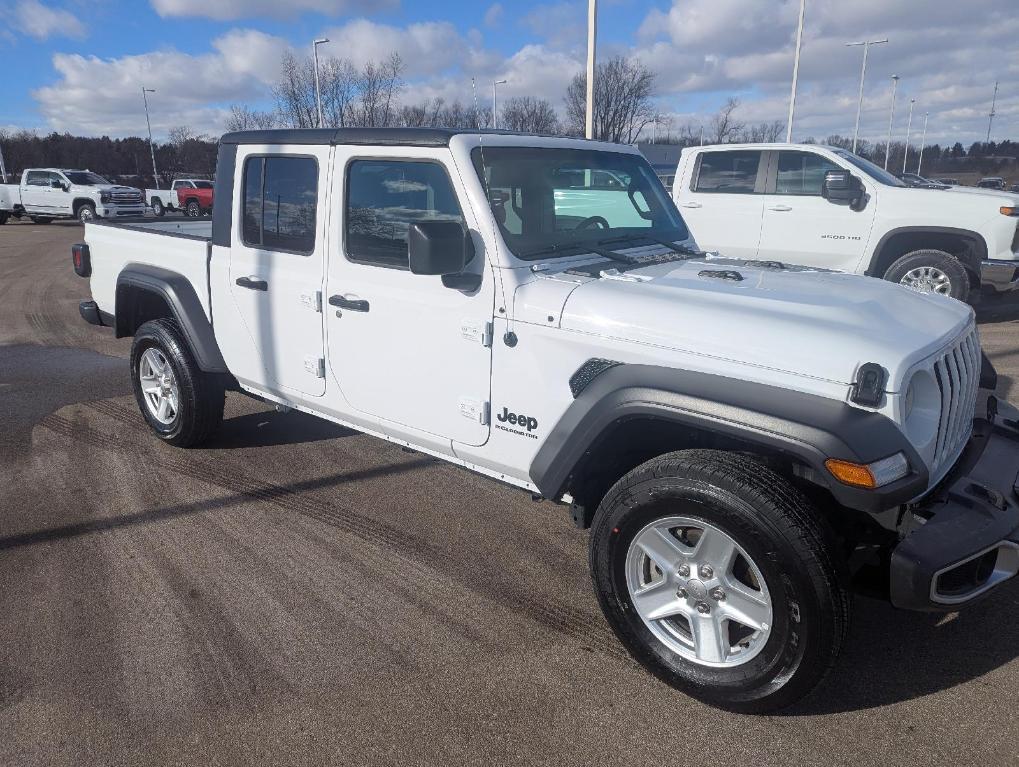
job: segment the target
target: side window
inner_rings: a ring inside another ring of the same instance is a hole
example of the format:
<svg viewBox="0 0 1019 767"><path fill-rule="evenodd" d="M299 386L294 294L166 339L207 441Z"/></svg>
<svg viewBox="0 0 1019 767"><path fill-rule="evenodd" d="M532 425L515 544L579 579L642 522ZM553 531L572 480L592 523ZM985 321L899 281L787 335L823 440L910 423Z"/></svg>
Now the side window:
<svg viewBox="0 0 1019 767"><path fill-rule="evenodd" d="M840 170L839 166L823 157L809 152L781 151L779 155L775 193L787 195L807 195L820 196L824 175L829 170Z"/></svg>
<svg viewBox="0 0 1019 767"><path fill-rule="evenodd" d="M716 152L705 152L700 155L700 165L695 181L694 191L715 193L748 194L754 193L759 171L761 156L761 151L720 151Z"/></svg>
<svg viewBox="0 0 1019 767"><path fill-rule="evenodd" d="M47 183L52 186L52 183L55 182L59 183L63 189L64 184L68 183L66 179L60 174L51 172L48 179Z"/></svg>
<svg viewBox="0 0 1019 767"><path fill-rule="evenodd" d="M34 171L27 174L25 184L31 186L48 186L49 182L49 172Z"/></svg>
<svg viewBox="0 0 1019 767"><path fill-rule="evenodd" d="M443 166L435 162L419 161L355 160L349 164L347 172L345 223L346 254L351 261L401 268L408 266L407 238L411 223L427 221L454 221L463 225L463 216L450 180Z"/></svg>
<svg viewBox="0 0 1019 767"><path fill-rule="evenodd" d="M285 156L247 157L244 168L242 211L242 237L245 245L272 250L290 251L307 254L313 252L315 243L318 190L318 166L313 158Z"/></svg>

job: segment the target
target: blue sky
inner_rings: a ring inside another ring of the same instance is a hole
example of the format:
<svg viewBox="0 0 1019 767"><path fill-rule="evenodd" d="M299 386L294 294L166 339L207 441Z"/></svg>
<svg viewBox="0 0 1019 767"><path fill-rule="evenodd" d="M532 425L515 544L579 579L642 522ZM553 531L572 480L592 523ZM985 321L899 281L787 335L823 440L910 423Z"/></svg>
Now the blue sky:
<svg viewBox="0 0 1019 767"><path fill-rule="evenodd" d="M559 109L568 79L582 67L585 51L586 0L446 0L22 0L5 0L5 27L0 29L0 67L19 76L5 78L4 98L0 102L0 129L64 130L83 134L136 135L145 131L139 91L142 82L157 89L151 104L156 139L178 124L213 135L220 130L231 103L268 106L280 56L287 48L306 54L311 39L324 35L334 40L324 52L361 61L399 50L406 64L404 102L436 96L469 100L471 76L487 86L494 79L508 79L500 95L531 95L549 99ZM872 50L861 135L881 140L887 127L890 74L902 75L896 135L904 131L907 100L917 98L918 116L931 112L931 138L973 141L983 136L994 78L1001 79L996 135L1019 137L1019 15L999 0L807 0L807 18L795 136L851 132L859 73L859 49L845 48L845 41L887 35L892 43ZM785 120L798 0L600 0L599 51L637 57L655 72L658 109L677 127L709 124L711 115L729 95L741 99L739 117L748 122Z"/></svg>

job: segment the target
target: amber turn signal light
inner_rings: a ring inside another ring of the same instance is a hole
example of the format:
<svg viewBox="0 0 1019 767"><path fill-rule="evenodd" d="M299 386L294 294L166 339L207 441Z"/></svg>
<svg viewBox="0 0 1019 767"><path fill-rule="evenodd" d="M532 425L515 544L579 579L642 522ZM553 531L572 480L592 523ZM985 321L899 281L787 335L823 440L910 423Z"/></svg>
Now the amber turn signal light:
<svg viewBox="0 0 1019 767"><path fill-rule="evenodd" d="M1019 217L1019 207L1013 206L1003 206L999 208L999 211L1002 215L1014 217Z"/></svg>
<svg viewBox="0 0 1019 767"><path fill-rule="evenodd" d="M844 484L852 486L873 489L877 486L875 478L868 466L836 459L828 459L825 463L826 467L835 478Z"/></svg>

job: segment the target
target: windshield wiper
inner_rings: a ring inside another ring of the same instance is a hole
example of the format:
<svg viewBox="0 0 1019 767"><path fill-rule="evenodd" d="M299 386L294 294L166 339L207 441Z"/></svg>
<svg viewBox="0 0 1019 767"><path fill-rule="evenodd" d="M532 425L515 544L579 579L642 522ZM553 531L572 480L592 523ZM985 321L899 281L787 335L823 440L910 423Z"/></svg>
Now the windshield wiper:
<svg viewBox="0 0 1019 767"><path fill-rule="evenodd" d="M581 243L559 243L523 253L520 256L521 258L530 259L535 257L552 253L561 254L571 250L580 250L586 252L591 250L588 245Z"/></svg>

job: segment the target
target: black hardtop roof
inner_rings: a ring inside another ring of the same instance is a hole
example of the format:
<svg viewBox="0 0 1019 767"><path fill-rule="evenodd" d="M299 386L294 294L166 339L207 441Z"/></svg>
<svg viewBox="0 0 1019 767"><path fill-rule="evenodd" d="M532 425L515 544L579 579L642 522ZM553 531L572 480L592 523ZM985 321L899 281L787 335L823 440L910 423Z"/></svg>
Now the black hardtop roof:
<svg viewBox="0 0 1019 767"><path fill-rule="evenodd" d="M278 129L243 131L224 134L220 141L225 144L287 144L310 145L377 145L443 147L448 146L451 138L459 134L510 135L536 135L512 131L485 129L465 129L398 127L380 128L337 128Z"/></svg>

